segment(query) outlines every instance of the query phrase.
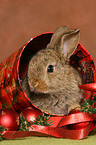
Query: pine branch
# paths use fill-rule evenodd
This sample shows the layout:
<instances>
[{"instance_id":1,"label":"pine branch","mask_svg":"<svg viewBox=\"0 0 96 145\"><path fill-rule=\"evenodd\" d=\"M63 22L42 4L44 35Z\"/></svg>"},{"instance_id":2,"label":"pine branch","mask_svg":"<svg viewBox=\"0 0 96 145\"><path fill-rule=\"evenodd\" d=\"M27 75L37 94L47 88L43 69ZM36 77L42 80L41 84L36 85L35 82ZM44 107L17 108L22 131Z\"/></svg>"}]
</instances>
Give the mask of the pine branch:
<instances>
[{"instance_id":1,"label":"pine branch","mask_svg":"<svg viewBox=\"0 0 96 145\"><path fill-rule=\"evenodd\" d=\"M27 122L29 121L23 116L20 117L20 125L19 130L22 131L29 131L29 128L33 129L32 128L31 126L34 125L49 126L51 126L53 121L50 120L50 116L49 115L45 115L44 113L44 116L38 115L39 116L35 118L37 119L32 122L32 121Z\"/></svg>"},{"instance_id":2,"label":"pine branch","mask_svg":"<svg viewBox=\"0 0 96 145\"><path fill-rule=\"evenodd\" d=\"M0 132L4 131L5 130L2 124L0 127ZM2 136L3 136L1 132L0 135L0 141L2 141L3 140Z\"/></svg>"},{"instance_id":3,"label":"pine branch","mask_svg":"<svg viewBox=\"0 0 96 145\"><path fill-rule=\"evenodd\" d=\"M82 102L81 110L79 111L88 112L86 113L91 113L95 114L96 112L96 106L94 109L94 105L96 102L96 93L93 97L93 98L90 102L89 98L87 102L87 99L85 97L83 104Z\"/></svg>"},{"instance_id":4,"label":"pine branch","mask_svg":"<svg viewBox=\"0 0 96 145\"><path fill-rule=\"evenodd\" d=\"M40 114L37 119L37 116L35 122L34 120L34 125L49 126L51 126L53 121L49 120L50 119L50 115L45 115L44 113L44 116L40 116Z\"/></svg>"},{"instance_id":5,"label":"pine branch","mask_svg":"<svg viewBox=\"0 0 96 145\"><path fill-rule=\"evenodd\" d=\"M30 120L28 123L28 120L22 116L20 118L20 125L19 130L22 131L29 131L29 127L32 129L31 127L32 123Z\"/></svg>"}]
</instances>

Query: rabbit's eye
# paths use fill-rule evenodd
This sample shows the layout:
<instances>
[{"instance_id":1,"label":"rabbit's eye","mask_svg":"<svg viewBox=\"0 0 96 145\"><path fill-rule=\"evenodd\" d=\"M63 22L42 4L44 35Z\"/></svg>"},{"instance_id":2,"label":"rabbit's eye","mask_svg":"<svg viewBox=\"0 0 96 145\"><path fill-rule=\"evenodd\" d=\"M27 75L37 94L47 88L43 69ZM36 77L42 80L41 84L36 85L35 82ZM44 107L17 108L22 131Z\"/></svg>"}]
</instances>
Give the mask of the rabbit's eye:
<instances>
[{"instance_id":1,"label":"rabbit's eye","mask_svg":"<svg viewBox=\"0 0 96 145\"><path fill-rule=\"evenodd\" d=\"M47 69L48 74L49 73L52 73L54 70L54 66L53 65L49 65Z\"/></svg>"}]
</instances>

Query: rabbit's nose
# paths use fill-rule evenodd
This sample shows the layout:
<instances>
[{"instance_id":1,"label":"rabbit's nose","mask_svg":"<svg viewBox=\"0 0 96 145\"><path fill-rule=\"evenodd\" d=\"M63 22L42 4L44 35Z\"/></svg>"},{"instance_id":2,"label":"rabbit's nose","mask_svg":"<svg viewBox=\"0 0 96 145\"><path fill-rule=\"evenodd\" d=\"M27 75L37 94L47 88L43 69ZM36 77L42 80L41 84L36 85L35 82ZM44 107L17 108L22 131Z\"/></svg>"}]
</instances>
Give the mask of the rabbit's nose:
<instances>
[{"instance_id":1,"label":"rabbit's nose","mask_svg":"<svg viewBox=\"0 0 96 145\"><path fill-rule=\"evenodd\" d=\"M30 86L30 90L32 91L36 91L36 87L38 87L39 83L38 82L31 85Z\"/></svg>"}]
</instances>

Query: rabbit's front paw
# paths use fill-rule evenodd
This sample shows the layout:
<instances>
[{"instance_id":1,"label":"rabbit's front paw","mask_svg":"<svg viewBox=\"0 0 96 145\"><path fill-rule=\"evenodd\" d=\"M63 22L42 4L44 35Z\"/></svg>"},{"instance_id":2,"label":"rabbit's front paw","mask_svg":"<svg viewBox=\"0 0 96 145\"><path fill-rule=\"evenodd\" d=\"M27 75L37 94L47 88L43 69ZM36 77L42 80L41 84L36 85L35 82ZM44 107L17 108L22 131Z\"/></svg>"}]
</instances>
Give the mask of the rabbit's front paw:
<instances>
[{"instance_id":1,"label":"rabbit's front paw","mask_svg":"<svg viewBox=\"0 0 96 145\"><path fill-rule=\"evenodd\" d=\"M71 106L68 108L68 113L69 113L74 110L76 111L80 111L81 110L81 106L78 104Z\"/></svg>"}]
</instances>

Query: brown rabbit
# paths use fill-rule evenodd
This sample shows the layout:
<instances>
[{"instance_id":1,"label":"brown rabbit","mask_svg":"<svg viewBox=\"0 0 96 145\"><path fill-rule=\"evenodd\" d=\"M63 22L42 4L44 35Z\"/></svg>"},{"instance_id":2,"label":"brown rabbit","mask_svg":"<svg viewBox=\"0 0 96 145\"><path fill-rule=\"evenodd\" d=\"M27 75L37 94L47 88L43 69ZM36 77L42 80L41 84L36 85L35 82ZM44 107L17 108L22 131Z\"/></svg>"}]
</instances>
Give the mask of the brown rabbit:
<instances>
[{"instance_id":1,"label":"brown rabbit","mask_svg":"<svg viewBox=\"0 0 96 145\"><path fill-rule=\"evenodd\" d=\"M81 78L77 70L71 66L68 62L69 58L76 48L78 44L79 38L79 29L69 29L65 26L60 26L62 27L57 28L52 37L49 44L48 44L46 49L41 50L35 55L32 58L29 63L28 71L23 81L22 82L22 87L25 91L27 95L34 105L43 111L52 114L56 114L63 115L68 114L70 110L74 109L76 107L80 106L81 99L83 98L82 91L79 89L78 84L79 86L82 82Z\"/></svg>"}]
</instances>

